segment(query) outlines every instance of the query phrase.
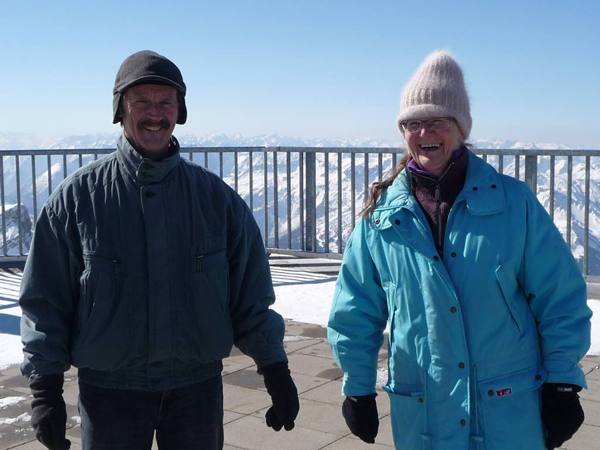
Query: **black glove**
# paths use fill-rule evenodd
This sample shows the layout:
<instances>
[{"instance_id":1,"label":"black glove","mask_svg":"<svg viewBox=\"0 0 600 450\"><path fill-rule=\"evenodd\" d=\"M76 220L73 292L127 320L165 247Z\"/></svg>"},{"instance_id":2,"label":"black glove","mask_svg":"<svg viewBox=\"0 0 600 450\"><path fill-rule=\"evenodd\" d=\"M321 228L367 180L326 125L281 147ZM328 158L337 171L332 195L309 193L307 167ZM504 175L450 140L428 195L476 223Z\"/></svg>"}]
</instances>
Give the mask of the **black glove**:
<instances>
[{"instance_id":1,"label":"black glove","mask_svg":"<svg viewBox=\"0 0 600 450\"><path fill-rule=\"evenodd\" d=\"M275 431L279 431L283 427L288 431L294 428L294 423L299 411L299 402L297 389L291 377L287 362L279 362L259 369L259 371L264 377L264 381L267 391L271 397L273 405L267 411L265 416L267 426L272 427Z\"/></svg>"},{"instance_id":2,"label":"black glove","mask_svg":"<svg viewBox=\"0 0 600 450\"><path fill-rule=\"evenodd\" d=\"M546 445L550 450L559 447L566 441L572 437L582 424L584 420L584 413L579 400L577 392L581 391L581 387L569 384L565 384L545 383L542 388L541 409L542 421L546 431Z\"/></svg>"},{"instance_id":3,"label":"black glove","mask_svg":"<svg viewBox=\"0 0 600 450\"><path fill-rule=\"evenodd\" d=\"M342 412L347 425L351 432L365 442L370 443L374 443L378 432L379 423L377 407L375 398L377 394L371 394L364 396L348 396L344 401L342 407Z\"/></svg>"},{"instance_id":4,"label":"black glove","mask_svg":"<svg viewBox=\"0 0 600 450\"><path fill-rule=\"evenodd\" d=\"M66 408L64 400L62 396L64 378L63 374L54 374L50 375L39 376L31 378L29 384L33 395L31 423L35 433L37 440L50 450L68 450L71 444L69 440L65 439L66 425Z\"/></svg>"}]
</instances>

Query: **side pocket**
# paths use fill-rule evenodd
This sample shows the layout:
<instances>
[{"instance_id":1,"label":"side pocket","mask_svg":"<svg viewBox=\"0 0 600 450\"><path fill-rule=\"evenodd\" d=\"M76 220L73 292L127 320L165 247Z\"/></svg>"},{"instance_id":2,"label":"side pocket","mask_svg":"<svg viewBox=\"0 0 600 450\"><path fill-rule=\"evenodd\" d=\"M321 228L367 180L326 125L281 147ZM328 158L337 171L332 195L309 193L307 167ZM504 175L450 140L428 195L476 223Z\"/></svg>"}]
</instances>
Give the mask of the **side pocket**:
<instances>
[{"instance_id":1,"label":"side pocket","mask_svg":"<svg viewBox=\"0 0 600 450\"><path fill-rule=\"evenodd\" d=\"M426 428L426 404L423 390L410 386L406 386L407 390L401 389L398 385L393 392L388 386L384 386L384 390L388 393L390 400L390 410L392 430L395 447L399 449L414 449L429 448L430 442L430 437Z\"/></svg>"},{"instance_id":2,"label":"side pocket","mask_svg":"<svg viewBox=\"0 0 600 450\"><path fill-rule=\"evenodd\" d=\"M233 344L233 332L229 312L229 267L225 249L213 249L208 251L193 253L190 270L190 291L188 295L188 303L185 312L179 316L177 356L181 358L194 358L201 361L212 361L219 360L228 355Z\"/></svg>"},{"instance_id":3,"label":"side pocket","mask_svg":"<svg viewBox=\"0 0 600 450\"><path fill-rule=\"evenodd\" d=\"M479 382L479 391L481 415L486 450L503 450L509 448L516 450L532 450L545 449L540 408L540 388L543 382L543 377L536 367L526 369Z\"/></svg>"},{"instance_id":4,"label":"side pocket","mask_svg":"<svg viewBox=\"0 0 600 450\"><path fill-rule=\"evenodd\" d=\"M504 266L501 265L497 267L495 272L497 281L498 281L506 306L513 321L519 332L522 333L523 329L523 321L521 315L515 302L521 301L525 302L524 297L520 292L520 289L515 278L509 272Z\"/></svg>"},{"instance_id":5,"label":"side pocket","mask_svg":"<svg viewBox=\"0 0 600 450\"><path fill-rule=\"evenodd\" d=\"M113 370L120 366L127 358L129 347L121 344L129 341L130 317L127 302L121 301L120 294L120 288L122 276L118 258L112 258L92 253L84 253L84 260L85 268L80 279L80 295L78 307L76 331L73 336L71 351L74 365L81 367L88 367L100 370Z\"/></svg>"}]
</instances>

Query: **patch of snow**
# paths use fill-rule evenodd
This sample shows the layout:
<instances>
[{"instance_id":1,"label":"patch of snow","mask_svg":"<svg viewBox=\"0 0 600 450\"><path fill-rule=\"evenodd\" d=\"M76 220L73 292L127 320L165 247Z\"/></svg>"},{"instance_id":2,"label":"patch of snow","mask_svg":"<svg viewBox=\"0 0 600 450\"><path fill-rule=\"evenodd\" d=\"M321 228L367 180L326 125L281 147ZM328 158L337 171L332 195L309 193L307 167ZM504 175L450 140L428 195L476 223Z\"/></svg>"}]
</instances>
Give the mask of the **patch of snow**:
<instances>
[{"instance_id":1,"label":"patch of snow","mask_svg":"<svg viewBox=\"0 0 600 450\"><path fill-rule=\"evenodd\" d=\"M0 418L0 425L11 425L20 422L27 422L31 420L31 415L27 413L25 413L13 418Z\"/></svg>"},{"instance_id":2,"label":"patch of snow","mask_svg":"<svg viewBox=\"0 0 600 450\"><path fill-rule=\"evenodd\" d=\"M0 398L0 409L3 409L9 406L14 405L26 399L26 397L20 396L8 396L10 397Z\"/></svg>"}]
</instances>

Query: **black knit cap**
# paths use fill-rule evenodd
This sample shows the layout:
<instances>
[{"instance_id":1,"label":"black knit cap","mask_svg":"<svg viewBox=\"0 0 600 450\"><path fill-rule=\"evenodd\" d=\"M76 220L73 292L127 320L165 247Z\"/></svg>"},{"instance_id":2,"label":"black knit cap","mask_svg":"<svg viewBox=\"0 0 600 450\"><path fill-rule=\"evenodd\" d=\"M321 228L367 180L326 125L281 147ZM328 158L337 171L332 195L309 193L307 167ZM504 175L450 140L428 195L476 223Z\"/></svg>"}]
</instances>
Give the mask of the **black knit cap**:
<instances>
[{"instance_id":1,"label":"black knit cap","mask_svg":"<svg viewBox=\"0 0 600 450\"><path fill-rule=\"evenodd\" d=\"M179 107L177 124L185 124L187 117L187 111L185 103L186 86L183 80L181 72L175 64L167 58L155 52L148 50L144 50L135 53L126 58L121 65L116 76L113 92L113 123L117 123L121 121L122 116L121 105L121 99L126 89L135 85L142 84L162 84L174 87L178 93L178 103Z\"/></svg>"}]
</instances>

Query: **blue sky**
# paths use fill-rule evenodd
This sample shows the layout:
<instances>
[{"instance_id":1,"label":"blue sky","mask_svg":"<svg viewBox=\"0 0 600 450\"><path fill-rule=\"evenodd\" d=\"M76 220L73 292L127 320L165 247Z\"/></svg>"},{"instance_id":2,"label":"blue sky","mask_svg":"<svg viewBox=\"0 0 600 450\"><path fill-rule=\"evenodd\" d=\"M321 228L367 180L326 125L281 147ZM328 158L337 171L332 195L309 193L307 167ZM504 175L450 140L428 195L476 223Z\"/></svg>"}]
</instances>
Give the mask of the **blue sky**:
<instances>
[{"instance_id":1,"label":"blue sky","mask_svg":"<svg viewBox=\"0 0 600 450\"><path fill-rule=\"evenodd\" d=\"M470 96L473 120L472 139L510 139L528 142L554 142L581 148L600 147L600 4L597 0L573 1L434 1L321 0L141 2L107 0L94 2L20 0L0 3L0 103L0 132L25 132L49 137L117 130L111 123L112 87L117 69L124 58L136 50L153 49L169 57L181 68L188 88L188 123L176 129L176 134L241 133L245 135L268 134L315 138L368 138L401 143L394 123L402 87L427 53L439 48L449 49L462 64Z\"/></svg>"}]
</instances>

